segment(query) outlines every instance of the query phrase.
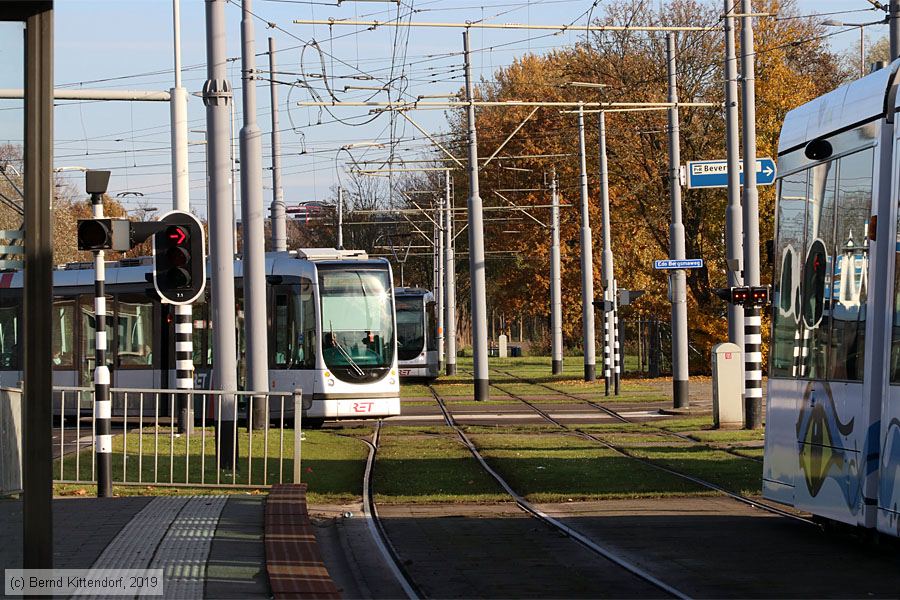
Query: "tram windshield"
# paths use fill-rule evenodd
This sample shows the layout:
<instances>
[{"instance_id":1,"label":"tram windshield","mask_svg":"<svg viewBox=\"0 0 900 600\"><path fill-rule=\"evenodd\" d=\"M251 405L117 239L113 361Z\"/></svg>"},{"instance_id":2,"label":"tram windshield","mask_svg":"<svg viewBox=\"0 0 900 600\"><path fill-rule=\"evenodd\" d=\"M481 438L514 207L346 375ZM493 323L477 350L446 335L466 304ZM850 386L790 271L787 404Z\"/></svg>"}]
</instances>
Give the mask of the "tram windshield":
<instances>
[{"instance_id":1,"label":"tram windshield","mask_svg":"<svg viewBox=\"0 0 900 600\"><path fill-rule=\"evenodd\" d=\"M319 273L322 325L322 349L325 365L340 379L347 381L360 381L381 378L387 371L393 362L394 334L392 297L389 274L386 270L364 270L354 267L319 265Z\"/></svg>"},{"instance_id":2,"label":"tram windshield","mask_svg":"<svg viewBox=\"0 0 900 600\"><path fill-rule=\"evenodd\" d=\"M416 297L400 297L396 298L398 356L399 360L411 360L416 358L423 352L425 344L425 333L423 303L421 295Z\"/></svg>"}]
</instances>

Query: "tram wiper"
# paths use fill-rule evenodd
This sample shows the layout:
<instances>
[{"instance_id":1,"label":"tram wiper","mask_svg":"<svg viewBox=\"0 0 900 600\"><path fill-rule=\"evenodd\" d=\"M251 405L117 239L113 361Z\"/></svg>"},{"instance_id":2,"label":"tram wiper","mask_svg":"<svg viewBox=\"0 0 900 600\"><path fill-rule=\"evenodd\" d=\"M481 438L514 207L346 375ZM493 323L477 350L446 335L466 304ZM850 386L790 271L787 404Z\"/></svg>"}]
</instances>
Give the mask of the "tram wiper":
<instances>
[{"instance_id":1,"label":"tram wiper","mask_svg":"<svg viewBox=\"0 0 900 600\"><path fill-rule=\"evenodd\" d=\"M351 356L342 345L334 334L332 321L330 319L329 322L332 342L337 350L339 351L357 375L361 377L365 375L365 373L352 358Z\"/></svg>"}]
</instances>

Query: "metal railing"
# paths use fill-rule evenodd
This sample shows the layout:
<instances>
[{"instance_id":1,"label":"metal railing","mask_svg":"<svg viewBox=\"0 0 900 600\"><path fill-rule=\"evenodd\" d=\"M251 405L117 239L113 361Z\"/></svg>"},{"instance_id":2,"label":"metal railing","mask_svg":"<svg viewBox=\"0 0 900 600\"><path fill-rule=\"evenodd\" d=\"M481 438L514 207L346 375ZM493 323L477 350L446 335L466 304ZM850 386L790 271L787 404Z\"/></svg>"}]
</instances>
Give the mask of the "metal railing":
<instances>
[{"instance_id":1,"label":"metal railing","mask_svg":"<svg viewBox=\"0 0 900 600\"><path fill-rule=\"evenodd\" d=\"M292 482L300 482L302 394L300 390L285 392L112 388L112 481L116 485L261 488L285 482L286 473ZM56 483L89 484L96 482L96 414L92 398L93 388L60 386L54 388L54 425L59 434L54 473ZM180 396L187 396L194 409L193 423L179 429L178 415ZM254 423L254 413L260 401L268 418Z\"/></svg>"}]
</instances>

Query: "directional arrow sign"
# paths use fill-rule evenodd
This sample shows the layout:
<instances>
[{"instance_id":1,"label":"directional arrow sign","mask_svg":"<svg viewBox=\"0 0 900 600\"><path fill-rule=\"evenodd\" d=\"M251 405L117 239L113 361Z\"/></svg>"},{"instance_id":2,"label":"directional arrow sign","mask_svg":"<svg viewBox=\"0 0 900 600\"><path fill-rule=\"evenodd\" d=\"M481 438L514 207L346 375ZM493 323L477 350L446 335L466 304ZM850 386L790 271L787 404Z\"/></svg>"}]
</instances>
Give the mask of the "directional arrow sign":
<instances>
[{"instance_id":1,"label":"directional arrow sign","mask_svg":"<svg viewBox=\"0 0 900 600\"><path fill-rule=\"evenodd\" d=\"M654 269L661 270L671 270L692 269L703 268L704 264L704 259L665 259L654 261Z\"/></svg>"},{"instance_id":2,"label":"directional arrow sign","mask_svg":"<svg viewBox=\"0 0 900 600\"><path fill-rule=\"evenodd\" d=\"M713 160L711 161L694 161L688 162L686 167L687 175L687 185L688 189L727 187L728 181L727 160ZM758 158L756 162L756 176L758 185L770 185L774 183L776 172L775 162L770 158ZM743 162L741 162L740 184L743 185L744 180L743 173Z\"/></svg>"}]
</instances>

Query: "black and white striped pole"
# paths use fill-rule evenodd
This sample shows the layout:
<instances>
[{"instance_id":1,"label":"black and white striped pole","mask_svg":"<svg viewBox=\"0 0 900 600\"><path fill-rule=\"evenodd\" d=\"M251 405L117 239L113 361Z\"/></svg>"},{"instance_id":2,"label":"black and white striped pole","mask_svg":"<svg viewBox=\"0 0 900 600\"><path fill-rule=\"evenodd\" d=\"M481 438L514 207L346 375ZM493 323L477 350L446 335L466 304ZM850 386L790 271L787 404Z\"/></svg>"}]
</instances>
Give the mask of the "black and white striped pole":
<instances>
[{"instance_id":1,"label":"black and white striped pole","mask_svg":"<svg viewBox=\"0 0 900 600\"><path fill-rule=\"evenodd\" d=\"M194 372L192 334L193 335L192 308L190 304L175 306L175 389L180 390L192 390L194 386ZM176 404L179 408L179 432L187 434L192 433L192 426L194 422L194 414L192 396L188 393L179 393L176 397Z\"/></svg>"},{"instance_id":2,"label":"black and white striped pole","mask_svg":"<svg viewBox=\"0 0 900 600\"><path fill-rule=\"evenodd\" d=\"M95 365L93 374L94 386L95 449L97 469L97 497L112 497L111 466L112 439L111 430L111 401L109 396L110 374L106 358L107 341L106 324L105 269L105 250L94 250L95 276L94 288L95 336ZM110 171L87 171L86 176L86 190L91 196L93 219L104 219L102 195L106 192L110 175Z\"/></svg>"},{"instance_id":3,"label":"black and white striped pole","mask_svg":"<svg viewBox=\"0 0 900 600\"><path fill-rule=\"evenodd\" d=\"M614 278L612 289L611 298L613 310L612 311L612 317L613 325L612 329L613 335L614 373L614 395L620 395L621 363L621 344L620 335L621 337L620 323L618 315L618 291L617 282Z\"/></svg>"}]
</instances>

